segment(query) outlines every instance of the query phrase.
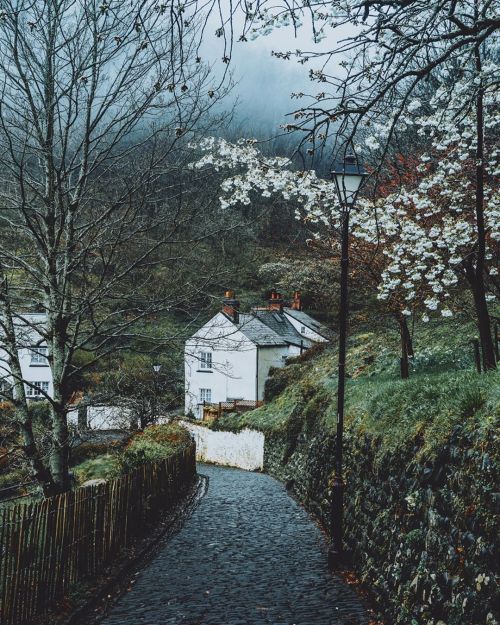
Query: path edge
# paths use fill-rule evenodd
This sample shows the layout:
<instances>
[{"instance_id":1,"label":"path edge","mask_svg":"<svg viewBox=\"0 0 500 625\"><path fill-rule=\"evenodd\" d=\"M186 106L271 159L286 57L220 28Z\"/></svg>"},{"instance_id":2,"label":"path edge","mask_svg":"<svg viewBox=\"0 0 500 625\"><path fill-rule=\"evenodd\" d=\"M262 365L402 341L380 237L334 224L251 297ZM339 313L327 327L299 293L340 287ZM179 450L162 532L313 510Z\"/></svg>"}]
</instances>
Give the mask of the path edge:
<instances>
[{"instance_id":1,"label":"path edge","mask_svg":"<svg viewBox=\"0 0 500 625\"><path fill-rule=\"evenodd\" d=\"M155 549L159 543L170 538L182 529L184 524L201 502L207 492L209 480L207 476L198 474L196 480L187 495L179 505L167 515L160 528L146 544L140 544L138 551L131 557L127 558L122 565L112 572L110 578L105 582L92 589L92 596L80 604L67 616L63 619L55 619L53 624L62 625L92 625L101 621L109 609L124 593L131 575L136 575L155 554ZM45 618L50 618L50 612ZM48 625L50 621L44 621Z\"/></svg>"}]
</instances>

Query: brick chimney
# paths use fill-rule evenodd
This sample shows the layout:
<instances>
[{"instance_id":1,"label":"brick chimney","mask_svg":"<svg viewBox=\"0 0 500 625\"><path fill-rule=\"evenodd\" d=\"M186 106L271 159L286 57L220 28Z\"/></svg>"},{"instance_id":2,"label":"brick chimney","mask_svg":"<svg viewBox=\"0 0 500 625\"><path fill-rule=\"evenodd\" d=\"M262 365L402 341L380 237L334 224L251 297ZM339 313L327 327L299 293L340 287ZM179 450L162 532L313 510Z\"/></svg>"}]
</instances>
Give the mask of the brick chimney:
<instances>
[{"instance_id":1,"label":"brick chimney","mask_svg":"<svg viewBox=\"0 0 500 625\"><path fill-rule=\"evenodd\" d=\"M280 293L279 293L274 290L271 292L271 296L268 302L268 308L275 311L282 312L284 303L283 299Z\"/></svg>"},{"instance_id":2,"label":"brick chimney","mask_svg":"<svg viewBox=\"0 0 500 625\"><path fill-rule=\"evenodd\" d=\"M293 297L292 303L291 304L291 308L294 310L298 310L298 311L302 310L301 293L300 291L295 291Z\"/></svg>"},{"instance_id":3,"label":"brick chimney","mask_svg":"<svg viewBox=\"0 0 500 625\"><path fill-rule=\"evenodd\" d=\"M239 321L239 311L240 303L235 297L235 292L231 290L227 290L224 295L223 301L222 312L232 319L231 320L238 324Z\"/></svg>"}]
</instances>

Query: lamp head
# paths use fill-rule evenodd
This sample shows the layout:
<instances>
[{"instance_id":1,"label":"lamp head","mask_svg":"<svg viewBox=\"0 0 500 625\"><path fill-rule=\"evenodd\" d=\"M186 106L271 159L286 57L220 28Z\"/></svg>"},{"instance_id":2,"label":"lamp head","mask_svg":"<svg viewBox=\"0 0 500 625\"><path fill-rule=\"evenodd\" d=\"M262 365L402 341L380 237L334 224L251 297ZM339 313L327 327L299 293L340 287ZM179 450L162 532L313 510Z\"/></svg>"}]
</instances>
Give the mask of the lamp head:
<instances>
[{"instance_id":1,"label":"lamp head","mask_svg":"<svg viewBox=\"0 0 500 625\"><path fill-rule=\"evenodd\" d=\"M336 162L332 173L340 203L344 206L352 206L355 202L360 189L368 173L364 167L359 163L356 157L353 153L348 153L345 157L343 162Z\"/></svg>"}]
</instances>

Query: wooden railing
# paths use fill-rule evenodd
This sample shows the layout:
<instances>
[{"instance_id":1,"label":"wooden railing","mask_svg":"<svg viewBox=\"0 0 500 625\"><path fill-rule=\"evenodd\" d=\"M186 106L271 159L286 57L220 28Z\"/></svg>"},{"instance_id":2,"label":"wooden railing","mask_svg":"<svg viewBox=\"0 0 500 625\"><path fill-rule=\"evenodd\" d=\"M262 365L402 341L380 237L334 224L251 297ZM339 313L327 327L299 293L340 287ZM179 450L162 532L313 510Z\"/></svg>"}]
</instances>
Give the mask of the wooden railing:
<instances>
[{"instance_id":1,"label":"wooden railing","mask_svg":"<svg viewBox=\"0 0 500 625\"><path fill-rule=\"evenodd\" d=\"M44 613L63 597L76 582L97 574L128 545L154 525L179 499L187 490L195 478L195 443L162 463L145 465L131 473L99 485L82 488L34 503L17 505L0 511L0 624L5 625L27 624L36 616Z\"/></svg>"},{"instance_id":2,"label":"wooden railing","mask_svg":"<svg viewBox=\"0 0 500 625\"><path fill-rule=\"evenodd\" d=\"M224 412L242 412L255 409L263 405L264 401L246 400L234 400L229 402L207 403L203 403L203 420L209 420L221 417Z\"/></svg>"}]
</instances>

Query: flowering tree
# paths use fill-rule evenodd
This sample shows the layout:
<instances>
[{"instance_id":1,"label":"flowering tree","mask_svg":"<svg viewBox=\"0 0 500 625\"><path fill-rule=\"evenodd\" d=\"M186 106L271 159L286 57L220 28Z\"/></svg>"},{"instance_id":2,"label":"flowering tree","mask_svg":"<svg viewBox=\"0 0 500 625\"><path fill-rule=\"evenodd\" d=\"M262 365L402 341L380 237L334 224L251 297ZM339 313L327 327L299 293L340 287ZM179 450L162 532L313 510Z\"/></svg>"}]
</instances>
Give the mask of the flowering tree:
<instances>
[{"instance_id":1,"label":"flowering tree","mask_svg":"<svg viewBox=\"0 0 500 625\"><path fill-rule=\"evenodd\" d=\"M288 61L294 57L302 64L317 63L310 71L311 80L319 85L314 93L297 95L309 98L305 105L293 112L294 121L286 126L288 130L302 131L311 151L327 142L333 132L338 149L344 149L361 130L367 127L384 127L381 160L385 157L394 139L420 104L416 99L426 81L443 83L443 77L448 76L447 86L440 91L441 104L453 111L453 123L459 123L463 116L469 116L475 137L474 198L474 250L468 261L468 281L472 286L485 369L496 367L484 279L486 270L485 179L485 133L488 129L488 118L485 124L485 101L498 87L498 34L500 27L500 0L440 0L430 3L425 0L320 0L314 2L257 0L251 4L243 1L231 3L229 11L223 11L223 2L215 0L202 6L206 9L218 8L221 21L217 34L225 39L224 59L228 60L234 35L234 14L241 10L245 18L239 40L261 36L283 27L300 28L306 19L311 23L315 43L323 42L323 46L309 51L278 51L274 55ZM346 25L354 26L354 33L333 47L324 42L337 39L334 30ZM182 8L200 9L197 2L187 2Z\"/></svg>"},{"instance_id":2,"label":"flowering tree","mask_svg":"<svg viewBox=\"0 0 500 625\"><path fill-rule=\"evenodd\" d=\"M408 186L375 200L361 199L352 217L352 233L351 256L358 271L377 289L379 298L398 321L402 342L402 372L407 371L407 358L414 353L406 317L425 306L424 320L436 310L444 317L453 315L449 303L450 292L464 278L472 290L477 311L476 291L477 286L474 256L477 245L474 209L474 172L470 154L474 147L474 133L470 129L469 120L465 117L452 133L446 125L433 138L435 165L430 165L431 156L423 154L416 171L402 179ZM226 209L237 203L251 203L252 192L268 197L278 192L286 199L297 199L297 217L314 226L315 235L330 250L336 250L341 214L333 183L318 178L313 171L293 172L290 160L282 158L264 158L253 141L241 141L235 145L222 140L207 139L202 142L201 149L206 152L195 164L196 168L211 166L218 170L226 168L237 172L222 183L221 206ZM498 175L498 150L493 147L486 171L492 182L485 187L486 206L485 219L488 246L485 255L494 261L497 255L499 200L494 181ZM436 130L435 115L444 116L437 99L434 103L438 113L414 120L422 134ZM484 270L491 291L496 288L494 263Z\"/></svg>"},{"instance_id":3,"label":"flowering tree","mask_svg":"<svg viewBox=\"0 0 500 625\"><path fill-rule=\"evenodd\" d=\"M476 126L478 108L464 107L471 77L467 71L461 80L454 81L451 89L446 83L442 84L426 107L427 111L414 119L406 118L406 124L414 126L420 135L428 139L429 153L421 155L419 167L420 178L415 184L388 198L383 211L397 210L398 222L394 224L398 234L396 241L385 251L393 259L384 273L380 296L386 299L403 284L410 298L414 296L418 285L425 284L428 292L424 301L427 308L432 311L440 309L444 317L452 314L446 303L450 295L449 289L464 278L472 293L483 352L483 364L486 369L494 366L495 358L492 351L489 316L486 301L494 299L497 291L500 196L498 190L500 168L498 131L499 125L499 96L497 88L485 90L482 97L481 112L485 119L486 134ZM490 63L484 67L480 79L492 87L499 69L497 63ZM488 157L478 158L477 149L481 145ZM414 104L415 110L422 110L422 105L417 100Z\"/></svg>"}]
</instances>

